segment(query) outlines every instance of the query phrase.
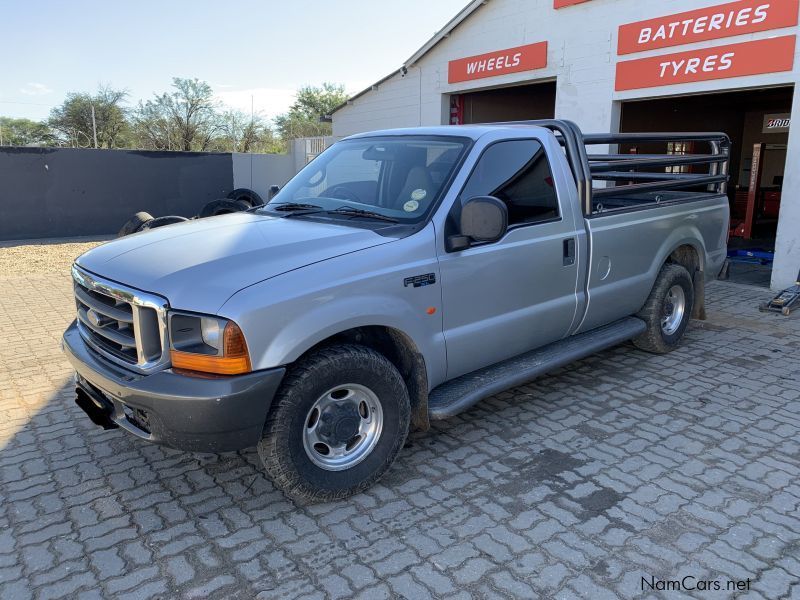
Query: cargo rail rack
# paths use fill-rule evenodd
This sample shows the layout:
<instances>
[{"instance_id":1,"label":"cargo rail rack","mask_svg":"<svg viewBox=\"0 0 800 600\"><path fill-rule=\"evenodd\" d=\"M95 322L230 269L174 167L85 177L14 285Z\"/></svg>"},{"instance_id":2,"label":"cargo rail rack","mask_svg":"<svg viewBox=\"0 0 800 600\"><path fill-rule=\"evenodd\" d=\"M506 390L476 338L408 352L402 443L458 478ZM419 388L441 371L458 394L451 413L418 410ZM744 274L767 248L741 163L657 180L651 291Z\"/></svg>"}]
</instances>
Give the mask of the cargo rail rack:
<instances>
[{"instance_id":1,"label":"cargo rail rack","mask_svg":"<svg viewBox=\"0 0 800 600\"><path fill-rule=\"evenodd\" d=\"M490 123L499 126L530 126L543 127L552 131L564 149L576 182L585 217L607 211L603 201L631 199L618 208L629 208L634 204L646 204L693 199L706 194L721 195L727 193L728 173L731 143L727 134L719 132L699 133L612 133L584 134L573 121L553 119ZM652 144L689 143L693 146L708 144L707 153L642 154L620 153L619 145L651 143ZM664 192L674 192L690 188L705 188L704 192L690 191L668 197L658 194ZM611 149L606 153L588 153L587 147L606 145ZM594 181L607 182L604 186L593 187Z\"/></svg>"}]
</instances>

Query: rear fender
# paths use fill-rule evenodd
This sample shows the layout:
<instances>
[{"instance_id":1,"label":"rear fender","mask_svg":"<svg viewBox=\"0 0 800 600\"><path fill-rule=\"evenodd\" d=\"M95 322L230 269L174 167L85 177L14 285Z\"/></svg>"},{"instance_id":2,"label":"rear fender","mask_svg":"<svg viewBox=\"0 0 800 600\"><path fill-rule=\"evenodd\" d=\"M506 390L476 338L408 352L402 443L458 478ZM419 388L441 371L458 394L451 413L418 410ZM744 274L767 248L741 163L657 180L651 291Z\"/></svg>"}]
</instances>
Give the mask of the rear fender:
<instances>
[{"instance_id":1,"label":"rear fender","mask_svg":"<svg viewBox=\"0 0 800 600\"><path fill-rule=\"evenodd\" d=\"M689 269L695 289L695 304L693 309L692 318L705 319L705 281L704 274L707 255L701 232L694 226L684 225L670 234L655 259L648 274L651 282L650 289L651 291L661 269L677 249L683 246L691 246L696 251L698 259L697 269L693 272ZM642 300L643 306L647 297Z\"/></svg>"}]
</instances>

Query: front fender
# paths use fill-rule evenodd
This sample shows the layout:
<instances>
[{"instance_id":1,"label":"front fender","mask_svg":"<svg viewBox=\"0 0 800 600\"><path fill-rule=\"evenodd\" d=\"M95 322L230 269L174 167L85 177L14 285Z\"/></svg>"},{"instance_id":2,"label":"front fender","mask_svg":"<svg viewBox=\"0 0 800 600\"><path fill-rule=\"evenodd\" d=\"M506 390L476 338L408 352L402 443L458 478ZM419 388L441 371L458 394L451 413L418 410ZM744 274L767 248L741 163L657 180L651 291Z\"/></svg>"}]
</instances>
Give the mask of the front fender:
<instances>
[{"instance_id":1,"label":"front fender","mask_svg":"<svg viewBox=\"0 0 800 600\"><path fill-rule=\"evenodd\" d=\"M409 338L425 358L428 380L432 386L443 381L446 371L446 357L442 327L441 291L432 227L392 243L307 266L237 292L223 306L221 314L237 322L245 335L254 369L266 369L290 364L315 345L335 335L357 327L380 326L398 330ZM416 287L408 283L411 277L429 274L433 283Z\"/></svg>"},{"instance_id":2,"label":"front fender","mask_svg":"<svg viewBox=\"0 0 800 600\"><path fill-rule=\"evenodd\" d=\"M402 300L384 295L370 295L366 294L339 299L310 309L298 318L286 322L274 332L274 337L259 357L252 357L259 368L270 368L266 365L285 365L295 361L312 347L342 332L359 327L380 326L395 329L405 334L423 354L431 342L422 322L428 316Z\"/></svg>"}]
</instances>

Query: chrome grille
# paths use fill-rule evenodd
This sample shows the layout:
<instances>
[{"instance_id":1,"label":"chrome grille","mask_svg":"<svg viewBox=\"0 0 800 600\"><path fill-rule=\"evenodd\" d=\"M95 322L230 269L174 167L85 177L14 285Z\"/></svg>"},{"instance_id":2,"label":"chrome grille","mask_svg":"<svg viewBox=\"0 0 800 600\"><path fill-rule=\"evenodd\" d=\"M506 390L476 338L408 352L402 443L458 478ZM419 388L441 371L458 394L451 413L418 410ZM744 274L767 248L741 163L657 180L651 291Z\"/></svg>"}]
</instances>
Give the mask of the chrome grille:
<instances>
[{"instance_id":1,"label":"chrome grille","mask_svg":"<svg viewBox=\"0 0 800 600\"><path fill-rule=\"evenodd\" d=\"M169 356L166 323L167 302L163 298L135 290L101 278L73 265L72 271L79 332L88 345L110 360L126 367L142 373L152 372L169 364Z\"/></svg>"}]
</instances>

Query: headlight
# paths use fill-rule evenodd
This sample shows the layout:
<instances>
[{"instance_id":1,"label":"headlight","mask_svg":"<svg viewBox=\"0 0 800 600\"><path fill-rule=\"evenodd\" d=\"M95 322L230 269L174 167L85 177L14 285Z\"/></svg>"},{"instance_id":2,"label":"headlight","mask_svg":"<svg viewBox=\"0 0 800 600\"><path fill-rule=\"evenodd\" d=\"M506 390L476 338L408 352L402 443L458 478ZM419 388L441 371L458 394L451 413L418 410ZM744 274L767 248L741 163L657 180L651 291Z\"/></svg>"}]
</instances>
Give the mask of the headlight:
<instances>
[{"instance_id":1,"label":"headlight","mask_svg":"<svg viewBox=\"0 0 800 600\"><path fill-rule=\"evenodd\" d=\"M239 327L232 321L218 317L176 312L170 312L169 317L170 345L171 360L173 368L222 375L233 375L251 372L251 364L245 339Z\"/></svg>"}]
</instances>

